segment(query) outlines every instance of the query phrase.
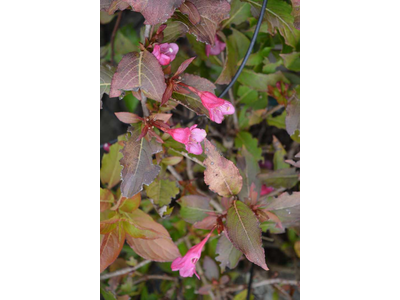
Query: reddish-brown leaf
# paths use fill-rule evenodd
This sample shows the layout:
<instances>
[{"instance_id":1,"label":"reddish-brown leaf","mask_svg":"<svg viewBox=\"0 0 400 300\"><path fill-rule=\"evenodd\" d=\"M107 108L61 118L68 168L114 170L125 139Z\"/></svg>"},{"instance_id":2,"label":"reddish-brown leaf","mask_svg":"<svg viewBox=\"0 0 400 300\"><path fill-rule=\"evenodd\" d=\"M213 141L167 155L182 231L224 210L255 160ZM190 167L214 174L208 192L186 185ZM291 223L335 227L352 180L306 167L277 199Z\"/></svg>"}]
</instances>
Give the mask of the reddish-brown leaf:
<instances>
[{"instance_id":1,"label":"reddish-brown leaf","mask_svg":"<svg viewBox=\"0 0 400 300\"><path fill-rule=\"evenodd\" d=\"M215 41L215 35L220 22L228 18L229 18L230 7L229 3L225 0L216 1L214 0L189 0L193 3L201 17L201 19L199 23L194 26L188 17L182 13L175 13L174 18L187 26L190 33L196 36L197 40L209 44L214 45Z\"/></svg>"},{"instance_id":2,"label":"reddish-brown leaf","mask_svg":"<svg viewBox=\"0 0 400 300\"><path fill-rule=\"evenodd\" d=\"M194 223L193 227L196 228L200 229L209 230L213 229L217 224L217 216L207 216L202 220L195 223Z\"/></svg>"},{"instance_id":3,"label":"reddish-brown leaf","mask_svg":"<svg viewBox=\"0 0 400 300\"><path fill-rule=\"evenodd\" d=\"M123 158L119 161L123 167L122 172L122 176L121 191L122 195L129 198L141 191L143 188L143 184L148 185L153 181L160 171L160 166L154 165L152 162L152 155L161 151L162 150L161 145L153 141L148 141L144 138L137 140L141 132L140 126L127 128L131 135L125 143L122 151Z\"/></svg>"},{"instance_id":4,"label":"reddish-brown leaf","mask_svg":"<svg viewBox=\"0 0 400 300\"><path fill-rule=\"evenodd\" d=\"M164 23L168 19L169 19L177 7L178 8L185 0L161 0L163 1L157 0L124 0L130 4L133 10L139 12L144 16L145 20L145 24L154 25L160 23Z\"/></svg>"},{"instance_id":5,"label":"reddish-brown leaf","mask_svg":"<svg viewBox=\"0 0 400 300\"><path fill-rule=\"evenodd\" d=\"M167 88L166 88L164 93L162 97L161 105L163 105L168 102L168 101L171 97L174 89L174 85L176 85L172 82L170 82L167 86Z\"/></svg>"},{"instance_id":6,"label":"reddish-brown leaf","mask_svg":"<svg viewBox=\"0 0 400 300\"><path fill-rule=\"evenodd\" d=\"M128 112L116 112L115 114L120 121L127 124L132 124L137 123L144 120L144 119L135 114Z\"/></svg>"},{"instance_id":7,"label":"reddish-brown leaf","mask_svg":"<svg viewBox=\"0 0 400 300\"><path fill-rule=\"evenodd\" d=\"M101 243L100 250L100 272L102 272L112 263L113 263L118 256L123 246L125 238L125 232L121 224L117 224L117 228L103 236Z\"/></svg>"},{"instance_id":8,"label":"reddish-brown leaf","mask_svg":"<svg viewBox=\"0 0 400 300\"><path fill-rule=\"evenodd\" d=\"M187 15L190 21L193 25L196 25L200 22L201 18L199 13L195 5L191 2L187 0L180 6L180 10L183 14Z\"/></svg>"},{"instance_id":9,"label":"reddish-brown leaf","mask_svg":"<svg viewBox=\"0 0 400 300\"><path fill-rule=\"evenodd\" d=\"M211 190L217 193L221 196L225 197L229 197L235 195L239 193L242 187L242 177L239 172L236 166L229 160L220 155L215 146L210 143L208 139L204 139L205 151L207 158L204 162L206 169L204 173L204 180Z\"/></svg>"},{"instance_id":10,"label":"reddish-brown leaf","mask_svg":"<svg viewBox=\"0 0 400 300\"><path fill-rule=\"evenodd\" d=\"M156 222L148 215L138 209L128 215L131 217L129 222L138 228L144 230L150 230L157 233L158 238L151 237L151 239L145 238L134 238L128 234L126 237L127 242L134 251L143 258L161 262L171 261L180 256L179 250L172 240L167 230L160 224Z\"/></svg>"},{"instance_id":11,"label":"reddish-brown leaf","mask_svg":"<svg viewBox=\"0 0 400 300\"><path fill-rule=\"evenodd\" d=\"M146 50L139 53L135 52L129 53L124 56L118 65L117 70L114 75L111 84L110 97L119 97L123 91L138 91L139 89L149 98L161 102L166 87L163 70L157 59L149 52Z\"/></svg>"},{"instance_id":12,"label":"reddish-brown leaf","mask_svg":"<svg viewBox=\"0 0 400 300\"><path fill-rule=\"evenodd\" d=\"M236 248L243 252L248 260L256 264L266 270L269 270L265 262L265 255L261 237L261 229L259 226L259 221L254 213L247 205L240 201L234 201L230 209L228 210L226 222L226 230L227 236Z\"/></svg>"},{"instance_id":13,"label":"reddish-brown leaf","mask_svg":"<svg viewBox=\"0 0 400 300\"><path fill-rule=\"evenodd\" d=\"M190 64L196 57L192 57L192 58L186 60L181 64L176 72L173 77L173 78L177 78L179 75L183 73Z\"/></svg>"}]
</instances>

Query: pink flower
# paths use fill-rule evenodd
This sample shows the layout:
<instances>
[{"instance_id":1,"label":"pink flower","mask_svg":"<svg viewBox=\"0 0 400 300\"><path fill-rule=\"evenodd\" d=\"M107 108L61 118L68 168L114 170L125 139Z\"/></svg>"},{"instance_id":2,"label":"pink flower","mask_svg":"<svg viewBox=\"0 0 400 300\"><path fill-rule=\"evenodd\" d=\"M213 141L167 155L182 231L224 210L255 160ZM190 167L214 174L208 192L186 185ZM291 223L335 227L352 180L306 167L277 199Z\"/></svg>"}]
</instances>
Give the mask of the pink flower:
<instances>
[{"instance_id":1,"label":"pink flower","mask_svg":"<svg viewBox=\"0 0 400 300\"><path fill-rule=\"evenodd\" d=\"M161 65L167 65L171 63L175 58L177 53L179 50L179 48L177 44L173 43L167 44L169 43L165 43L161 44L155 44L154 47L152 54L155 56Z\"/></svg>"},{"instance_id":2,"label":"pink flower","mask_svg":"<svg viewBox=\"0 0 400 300\"><path fill-rule=\"evenodd\" d=\"M202 103L208 110L210 115L210 119L215 122L219 124L223 121L224 117L224 115L230 115L235 113L235 109L234 107L230 102L220 98L209 92L207 92L197 91L197 93L201 99Z\"/></svg>"},{"instance_id":3,"label":"pink flower","mask_svg":"<svg viewBox=\"0 0 400 300\"><path fill-rule=\"evenodd\" d=\"M261 196L266 195L272 192L273 190L274 192L274 188L272 187L267 187L264 183L261 188L261 192L260 194Z\"/></svg>"},{"instance_id":4,"label":"pink flower","mask_svg":"<svg viewBox=\"0 0 400 300\"><path fill-rule=\"evenodd\" d=\"M203 150L200 144L206 136L206 130L196 128L197 123L189 128L181 128L171 129L166 132L171 135L173 139L185 145L188 152L193 154L200 155Z\"/></svg>"},{"instance_id":5,"label":"pink flower","mask_svg":"<svg viewBox=\"0 0 400 300\"><path fill-rule=\"evenodd\" d=\"M205 49L207 57L210 55L217 55L219 54L225 49L226 45L226 44L219 39L217 35L215 35L215 42L214 46L213 46L206 44L206 49Z\"/></svg>"},{"instance_id":6,"label":"pink flower","mask_svg":"<svg viewBox=\"0 0 400 300\"><path fill-rule=\"evenodd\" d=\"M184 257L179 257L174 260L171 265L172 272L173 271L178 271L179 269L179 273L181 277L192 277L194 273L198 277L196 278L200 279L199 275L196 273L195 266L196 262L198 261L201 256L201 253L204 246L210 236L212 232L210 232L203 241L198 244L194 246L188 251Z\"/></svg>"}]
</instances>

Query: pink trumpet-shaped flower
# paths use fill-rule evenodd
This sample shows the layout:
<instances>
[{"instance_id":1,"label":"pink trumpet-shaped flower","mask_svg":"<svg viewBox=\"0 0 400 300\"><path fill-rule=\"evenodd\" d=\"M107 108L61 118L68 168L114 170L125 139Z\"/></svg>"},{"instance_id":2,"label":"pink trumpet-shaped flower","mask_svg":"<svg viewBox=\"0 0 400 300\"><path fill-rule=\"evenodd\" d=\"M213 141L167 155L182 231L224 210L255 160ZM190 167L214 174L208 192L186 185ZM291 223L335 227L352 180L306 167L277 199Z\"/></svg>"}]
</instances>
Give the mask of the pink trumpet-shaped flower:
<instances>
[{"instance_id":1,"label":"pink trumpet-shaped flower","mask_svg":"<svg viewBox=\"0 0 400 300\"><path fill-rule=\"evenodd\" d=\"M167 44L169 43L165 43L161 44L155 44L154 47L152 54L155 56L161 65L167 65L171 63L175 58L177 53L179 50L179 48L177 44L173 43Z\"/></svg>"},{"instance_id":2,"label":"pink trumpet-shaped flower","mask_svg":"<svg viewBox=\"0 0 400 300\"><path fill-rule=\"evenodd\" d=\"M196 91L198 95L201 99L202 103L208 110L210 115L210 119L215 122L219 124L223 121L224 117L224 115L230 115L235 113L235 109L234 107L230 102L220 98L209 92Z\"/></svg>"},{"instance_id":3,"label":"pink trumpet-shaped flower","mask_svg":"<svg viewBox=\"0 0 400 300\"><path fill-rule=\"evenodd\" d=\"M197 123L189 128L181 128L171 129L166 132L171 135L173 139L185 145L188 152L193 154L200 155L203 150L200 144L206 136L206 130L196 128Z\"/></svg>"},{"instance_id":4,"label":"pink trumpet-shaped flower","mask_svg":"<svg viewBox=\"0 0 400 300\"><path fill-rule=\"evenodd\" d=\"M205 49L207 57L210 55L217 55L219 54L225 49L226 45L226 44L219 39L217 35L215 35L215 42L214 46L212 46L208 44L205 45L206 49Z\"/></svg>"},{"instance_id":5,"label":"pink trumpet-shaped flower","mask_svg":"<svg viewBox=\"0 0 400 300\"><path fill-rule=\"evenodd\" d=\"M194 246L187 252L185 256L176 258L172 263L171 266L172 271L178 271L179 269L179 273L181 277L192 277L194 273L196 275L199 280L200 278L199 276L196 272L195 265L201 256L201 253L204 246L210 236L212 232L212 230L206 237L205 239L198 244Z\"/></svg>"}]
</instances>

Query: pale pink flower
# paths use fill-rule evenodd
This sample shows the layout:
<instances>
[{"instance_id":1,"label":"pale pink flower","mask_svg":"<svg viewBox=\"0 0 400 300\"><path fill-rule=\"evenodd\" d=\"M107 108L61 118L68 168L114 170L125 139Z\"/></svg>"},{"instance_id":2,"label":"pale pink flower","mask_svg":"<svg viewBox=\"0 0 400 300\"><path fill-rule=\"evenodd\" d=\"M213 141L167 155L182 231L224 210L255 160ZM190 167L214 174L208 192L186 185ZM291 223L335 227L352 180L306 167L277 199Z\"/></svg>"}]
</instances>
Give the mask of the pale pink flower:
<instances>
[{"instance_id":1,"label":"pale pink flower","mask_svg":"<svg viewBox=\"0 0 400 300\"><path fill-rule=\"evenodd\" d=\"M217 55L219 54L225 49L226 45L226 44L219 39L217 35L215 35L215 42L214 46L208 45L210 44L206 44L205 49L207 57L210 55Z\"/></svg>"},{"instance_id":2,"label":"pale pink flower","mask_svg":"<svg viewBox=\"0 0 400 300\"><path fill-rule=\"evenodd\" d=\"M274 192L274 188L272 187L267 187L264 183L261 188L261 192L260 194L261 196L266 195L272 192L273 190Z\"/></svg>"},{"instance_id":3,"label":"pale pink flower","mask_svg":"<svg viewBox=\"0 0 400 300\"><path fill-rule=\"evenodd\" d=\"M196 128L197 123L189 128L177 128L168 130L167 133L171 135L173 139L185 145L186 150L190 153L197 154L195 155L200 155L203 150L200 144L206 136L206 130Z\"/></svg>"},{"instance_id":4,"label":"pale pink flower","mask_svg":"<svg viewBox=\"0 0 400 300\"><path fill-rule=\"evenodd\" d=\"M230 115L235 113L235 109L234 107L230 102L223 99L219 98L213 94L207 91L203 92L204 91L197 91L198 96L201 98L202 103L208 110L210 115L210 119L215 122L219 124L222 123L223 119L224 119L224 115Z\"/></svg>"},{"instance_id":5,"label":"pale pink flower","mask_svg":"<svg viewBox=\"0 0 400 300\"><path fill-rule=\"evenodd\" d=\"M174 43L165 43L161 44L155 44L153 50L152 54L155 56L161 65L167 65L171 63L174 60L179 49L178 45Z\"/></svg>"},{"instance_id":6,"label":"pale pink flower","mask_svg":"<svg viewBox=\"0 0 400 300\"><path fill-rule=\"evenodd\" d=\"M192 277L194 273L196 275L199 280L200 278L196 271L195 266L196 262L198 261L201 256L201 253L204 246L210 236L212 232L210 232L203 241L202 241L198 244L194 246L187 252L185 256L176 258L172 263L171 266L172 271L178 271L179 269L179 273L181 277Z\"/></svg>"}]
</instances>

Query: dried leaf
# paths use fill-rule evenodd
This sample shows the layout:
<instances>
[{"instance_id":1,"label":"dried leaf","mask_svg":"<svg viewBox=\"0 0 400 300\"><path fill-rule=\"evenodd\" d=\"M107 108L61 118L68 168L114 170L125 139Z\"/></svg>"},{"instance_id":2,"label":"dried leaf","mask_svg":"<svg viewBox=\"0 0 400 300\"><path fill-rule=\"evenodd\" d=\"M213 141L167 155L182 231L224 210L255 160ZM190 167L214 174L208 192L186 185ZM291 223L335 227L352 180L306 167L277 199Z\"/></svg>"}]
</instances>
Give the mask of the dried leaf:
<instances>
[{"instance_id":1,"label":"dried leaf","mask_svg":"<svg viewBox=\"0 0 400 300\"><path fill-rule=\"evenodd\" d=\"M265 255L261 237L261 229L259 226L259 222L253 211L245 204L239 201L234 201L230 209L228 210L226 222L226 232L229 239L235 247L244 253L248 260L256 264L266 270L269 270L265 262Z\"/></svg>"},{"instance_id":2,"label":"dried leaf","mask_svg":"<svg viewBox=\"0 0 400 300\"><path fill-rule=\"evenodd\" d=\"M113 77L111 84L110 97L119 97L123 91L138 91L139 89L149 98L161 102L166 86L163 70L157 59L149 52L146 50L139 53L135 52L129 53L124 56L118 65L117 70Z\"/></svg>"},{"instance_id":3,"label":"dried leaf","mask_svg":"<svg viewBox=\"0 0 400 300\"><path fill-rule=\"evenodd\" d=\"M140 126L133 127L129 127L127 131L131 133L131 135L125 143L121 152L123 156L120 162L123 167L121 175L122 176L121 191L122 195L129 198L143 190L143 184L147 185L151 184L161 170L160 166L154 165L152 162L152 155L161 151L162 149L160 145L153 140L149 142L144 138L137 140L141 132Z\"/></svg>"},{"instance_id":4,"label":"dried leaf","mask_svg":"<svg viewBox=\"0 0 400 300\"><path fill-rule=\"evenodd\" d=\"M213 0L191 0L201 17L199 24L193 25L187 16L181 13L176 12L173 17L178 21L181 22L187 26L190 33L196 36L197 40L209 44L214 45L215 40L214 40L217 29L221 21L229 18L230 4L225 0L221 0L217 1Z\"/></svg>"},{"instance_id":5,"label":"dried leaf","mask_svg":"<svg viewBox=\"0 0 400 300\"><path fill-rule=\"evenodd\" d=\"M125 232L121 224L117 224L117 228L103 236L101 243L100 250L100 272L102 272L112 263L113 263L118 256L123 246L125 238Z\"/></svg>"},{"instance_id":6,"label":"dried leaf","mask_svg":"<svg viewBox=\"0 0 400 300\"><path fill-rule=\"evenodd\" d=\"M242 252L235 248L233 244L229 241L229 240L224 233L219 239L216 248L216 254L218 254L215 259L220 262L221 271L223 272L225 271L225 267L229 267L231 269L235 268L237 265L239 261L242 256Z\"/></svg>"},{"instance_id":7,"label":"dried leaf","mask_svg":"<svg viewBox=\"0 0 400 300\"><path fill-rule=\"evenodd\" d=\"M181 217L187 222L192 223L192 224L196 222L201 221L207 217L209 212L215 212L211 208L209 203L210 199L206 197L195 195L189 195L183 197L179 199L178 203L179 203L181 207L180 212Z\"/></svg>"},{"instance_id":8,"label":"dried leaf","mask_svg":"<svg viewBox=\"0 0 400 300\"><path fill-rule=\"evenodd\" d=\"M204 162L206 169L204 173L204 180L211 190L217 193L221 196L225 197L229 197L235 195L239 193L242 187L242 178L236 166L229 160L220 155L215 146L210 143L208 139L204 139L205 151L207 158Z\"/></svg>"},{"instance_id":9,"label":"dried leaf","mask_svg":"<svg viewBox=\"0 0 400 300\"><path fill-rule=\"evenodd\" d=\"M184 94L177 91L175 91L172 95L173 100L193 111L199 115L204 115L209 117L209 113L207 109L203 105L199 96L192 92L188 94ZM185 74L181 75L181 79L180 81L201 91L207 91L213 93L216 87L213 83L206 79L195 75L185 73Z\"/></svg>"}]
</instances>

